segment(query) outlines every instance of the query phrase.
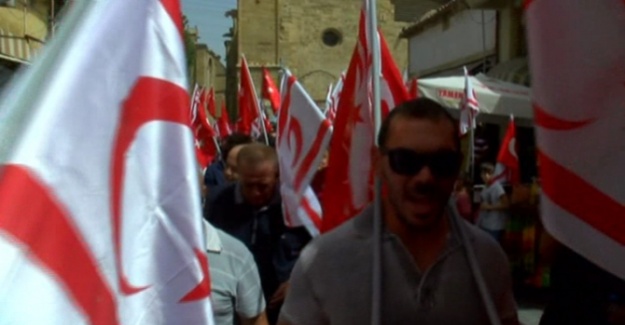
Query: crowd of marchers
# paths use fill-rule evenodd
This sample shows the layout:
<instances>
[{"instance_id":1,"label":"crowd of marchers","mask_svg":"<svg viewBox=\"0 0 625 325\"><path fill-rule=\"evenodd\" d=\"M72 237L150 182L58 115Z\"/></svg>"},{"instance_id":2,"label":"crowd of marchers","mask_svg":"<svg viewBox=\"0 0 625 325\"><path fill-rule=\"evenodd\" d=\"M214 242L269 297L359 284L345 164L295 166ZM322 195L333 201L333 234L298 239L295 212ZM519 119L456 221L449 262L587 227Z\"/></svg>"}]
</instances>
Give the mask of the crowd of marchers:
<instances>
[{"instance_id":1,"label":"crowd of marchers","mask_svg":"<svg viewBox=\"0 0 625 325\"><path fill-rule=\"evenodd\" d=\"M201 173L203 204L212 289L211 298L216 324L279 324L284 325L371 324L374 276L380 276L382 285L379 298L380 324L519 324L508 259L500 244L505 228L508 200L501 184L491 181L495 169L490 163L480 166L481 177L488 186L482 192L477 218L473 217L465 183L460 173L463 158L457 123L444 107L428 99L422 98L406 102L394 108L382 123L372 165L375 175L382 181L381 210L381 272L373 275L374 219L377 215L371 205L337 228L313 239L304 227L287 227L284 222L279 186L278 157L273 146L240 134L231 134L221 144L221 156ZM548 307L543 324L559 324L572 302ZM322 186L328 159L326 154L311 185L318 196L345 194L324 192ZM599 321L597 313L588 316Z\"/></svg>"}]
</instances>

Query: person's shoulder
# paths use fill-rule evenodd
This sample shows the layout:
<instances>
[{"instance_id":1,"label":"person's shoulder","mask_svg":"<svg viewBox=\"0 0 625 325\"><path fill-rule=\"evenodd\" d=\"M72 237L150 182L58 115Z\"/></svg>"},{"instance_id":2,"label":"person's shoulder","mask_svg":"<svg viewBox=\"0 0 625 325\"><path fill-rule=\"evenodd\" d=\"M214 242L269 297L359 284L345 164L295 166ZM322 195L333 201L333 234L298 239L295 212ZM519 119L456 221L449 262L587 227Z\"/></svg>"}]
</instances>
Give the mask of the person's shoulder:
<instances>
[{"instance_id":1,"label":"person's shoulder","mask_svg":"<svg viewBox=\"0 0 625 325\"><path fill-rule=\"evenodd\" d=\"M206 170L206 172L215 172L223 170L224 165L222 161L221 160L217 160L210 164L209 164Z\"/></svg>"},{"instance_id":2,"label":"person's shoulder","mask_svg":"<svg viewBox=\"0 0 625 325\"><path fill-rule=\"evenodd\" d=\"M247 247L241 241L234 237L219 229L216 229L218 235L222 245L222 249L221 254L228 258L233 260L237 264L245 264L252 260L253 260L253 256Z\"/></svg>"},{"instance_id":3,"label":"person's shoulder","mask_svg":"<svg viewBox=\"0 0 625 325\"><path fill-rule=\"evenodd\" d=\"M362 242L368 239L368 235L366 229L362 229L363 225L366 221L367 216L361 214L345 222L341 225L334 229L313 239L304 249L300 257L301 262L305 268L335 262L347 256L353 256L354 253L363 249Z\"/></svg>"},{"instance_id":4,"label":"person's shoulder","mask_svg":"<svg viewBox=\"0 0 625 325\"><path fill-rule=\"evenodd\" d=\"M500 244L489 234L483 230L465 220L461 220L474 247L477 256L481 263L490 263L494 262L507 264L507 257Z\"/></svg>"},{"instance_id":5,"label":"person's shoulder","mask_svg":"<svg viewBox=\"0 0 625 325\"><path fill-rule=\"evenodd\" d=\"M228 183L230 184L225 184L217 186L213 188L209 189L210 202L214 202L221 201L230 200L234 201L235 195L236 183Z\"/></svg>"}]
</instances>

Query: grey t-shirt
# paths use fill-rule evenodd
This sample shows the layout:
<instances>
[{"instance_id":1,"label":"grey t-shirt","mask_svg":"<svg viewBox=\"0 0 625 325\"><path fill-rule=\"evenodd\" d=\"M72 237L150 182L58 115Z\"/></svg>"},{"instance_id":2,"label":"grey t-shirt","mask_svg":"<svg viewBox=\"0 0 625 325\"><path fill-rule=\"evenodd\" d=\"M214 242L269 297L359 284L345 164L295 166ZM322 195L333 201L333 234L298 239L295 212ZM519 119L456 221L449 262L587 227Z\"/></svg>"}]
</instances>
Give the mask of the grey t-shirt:
<instances>
[{"instance_id":1,"label":"grey t-shirt","mask_svg":"<svg viewBox=\"0 0 625 325\"><path fill-rule=\"evenodd\" d=\"M331 324L342 325L370 323L372 287L372 209L367 209L361 214L330 233L316 238L303 252L292 273L290 288L280 318L290 324L305 325ZM463 247L452 233L449 238L447 247L433 266L425 272L421 272L407 250L395 235L385 231L382 244L383 266L382 324L388 325L399 324L488 324L488 317L475 283ZM503 324L517 324L516 305L512 294L509 267L506 257L498 244L484 232L462 221L473 246L484 277Z\"/></svg>"},{"instance_id":2,"label":"grey t-shirt","mask_svg":"<svg viewBox=\"0 0 625 325\"><path fill-rule=\"evenodd\" d=\"M257 316L266 309L258 271L252 255L243 243L222 231L217 229L216 232L221 243L221 251L208 249L209 269L211 280L211 299L215 323L217 325L227 325L238 324L238 316L245 318L252 318Z\"/></svg>"},{"instance_id":3,"label":"grey t-shirt","mask_svg":"<svg viewBox=\"0 0 625 325\"><path fill-rule=\"evenodd\" d=\"M505 229L508 218L507 212L500 210L493 210L491 211L480 211L477 223L478 226L485 229L497 231ZM495 182L484 189L481 193L481 201L491 205L498 204L502 196L506 194L504 188L499 182Z\"/></svg>"}]
</instances>

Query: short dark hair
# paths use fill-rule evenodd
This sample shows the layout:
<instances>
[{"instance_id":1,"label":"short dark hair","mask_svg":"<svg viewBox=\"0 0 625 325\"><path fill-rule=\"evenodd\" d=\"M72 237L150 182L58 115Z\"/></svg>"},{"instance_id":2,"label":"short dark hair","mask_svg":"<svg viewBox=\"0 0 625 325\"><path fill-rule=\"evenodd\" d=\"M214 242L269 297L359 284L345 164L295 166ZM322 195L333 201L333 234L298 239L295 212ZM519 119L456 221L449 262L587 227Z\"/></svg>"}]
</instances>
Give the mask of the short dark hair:
<instances>
[{"instance_id":1,"label":"short dark hair","mask_svg":"<svg viewBox=\"0 0 625 325\"><path fill-rule=\"evenodd\" d=\"M481 173L485 173L484 172L491 174L494 173L495 169L495 168L494 164L487 162L480 164L480 169Z\"/></svg>"},{"instance_id":2,"label":"short dark hair","mask_svg":"<svg viewBox=\"0 0 625 325\"><path fill-rule=\"evenodd\" d=\"M278 162L277 155L275 149L265 144L256 142L256 143L247 144L242 147L237 157L237 164L241 165L245 164L254 166L262 163L269 162L274 163L277 168Z\"/></svg>"},{"instance_id":3,"label":"short dark hair","mask_svg":"<svg viewBox=\"0 0 625 325\"><path fill-rule=\"evenodd\" d=\"M221 156L222 160L226 160L230 151L235 147L239 145L248 144L253 142L253 138L248 135L243 134L239 133L233 133L225 138L222 145L221 150Z\"/></svg>"},{"instance_id":4,"label":"short dark hair","mask_svg":"<svg viewBox=\"0 0 625 325\"><path fill-rule=\"evenodd\" d=\"M457 150L461 151L459 131L457 127L455 127L456 121L451 115L443 106L432 100L427 98L420 98L404 102L393 109L383 121L378 134L378 144L380 148L384 148L388 139L390 128L392 121L398 118L427 119L425 120L436 121L447 120L451 125L454 133L453 135Z\"/></svg>"}]
</instances>

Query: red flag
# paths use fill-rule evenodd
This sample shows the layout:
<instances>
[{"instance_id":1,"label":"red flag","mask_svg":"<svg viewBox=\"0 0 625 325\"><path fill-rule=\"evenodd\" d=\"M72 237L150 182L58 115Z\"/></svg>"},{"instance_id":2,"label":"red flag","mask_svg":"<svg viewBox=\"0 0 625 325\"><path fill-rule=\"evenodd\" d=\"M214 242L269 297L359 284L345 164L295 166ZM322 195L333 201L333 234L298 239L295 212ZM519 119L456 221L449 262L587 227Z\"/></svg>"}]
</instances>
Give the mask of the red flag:
<instances>
[{"instance_id":1,"label":"red flag","mask_svg":"<svg viewBox=\"0 0 625 325\"><path fill-rule=\"evenodd\" d=\"M418 82L417 78L414 78L410 80L408 84L408 92L411 98L411 99L415 99L419 97L418 94Z\"/></svg>"},{"instance_id":2,"label":"red flag","mask_svg":"<svg viewBox=\"0 0 625 325\"><path fill-rule=\"evenodd\" d=\"M516 184L520 183L520 173L516 136L516 129L513 116L511 116L510 122L498 154L497 163L492 181L493 182L498 181L504 183Z\"/></svg>"},{"instance_id":3,"label":"red flag","mask_svg":"<svg viewBox=\"0 0 625 325\"><path fill-rule=\"evenodd\" d=\"M323 232L330 230L357 214L372 201L373 194L372 153L374 149L374 130L372 114L371 69L372 56L367 36L368 2L364 1L360 16L358 43L353 53L341 93L331 142L325 189L326 193L341 193L333 195L324 195L323 207L324 215L322 227ZM399 71L394 62L382 34L378 32L380 39L382 79L380 83L383 115L398 104L409 99L409 97Z\"/></svg>"},{"instance_id":4,"label":"red flag","mask_svg":"<svg viewBox=\"0 0 625 325\"><path fill-rule=\"evenodd\" d=\"M268 100L270 103L274 114L276 114L280 108L280 101L281 103L280 93L273 80L268 70L264 67L262 68L263 74L262 95L264 100Z\"/></svg>"},{"instance_id":5,"label":"red flag","mask_svg":"<svg viewBox=\"0 0 625 325\"><path fill-rule=\"evenodd\" d=\"M281 86L284 98L283 107L279 113L278 125L277 146L279 160L282 202L286 225L291 226L305 226L313 236L318 235L320 230L322 221L321 206L310 185L329 142L331 133L331 125L295 77L287 70Z\"/></svg>"},{"instance_id":6,"label":"red flag","mask_svg":"<svg viewBox=\"0 0 625 325\"><path fill-rule=\"evenodd\" d=\"M254 122L260 115L260 108L258 98L254 86L251 74L245 57L242 57L241 62L240 78L239 97L239 115L236 128L239 133L250 135L252 130L252 126Z\"/></svg>"},{"instance_id":7,"label":"red flag","mask_svg":"<svg viewBox=\"0 0 625 325\"><path fill-rule=\"evenodd\" d=\"M197 157L201 167L204 168L214 159L218 152L215 142L216 132L210 124L209 121L204 103L200 103L200 105L195 105L192 120L192 125L194 132ZM200 91L200 93L206 94L206 91ZM209 101L211 98L209 95ZM214 100L213 105L214 107Z\"/></svg>"},{"instance_id":8,"label":"red flag","mask_svg":"<svg viewBox=\"0 0 625 325\"><path fill-rule=\"evenodd\" d=\"M536 0L526 2L526 12L530 50L532 79L532 91L542 189L542 217L545 227L554 237L586 258L619 277L625 279L625 204L625 188L622 183L625 178L625 152L622 141L625 124L625 41L625 1L607 0L592 1L576 0L560 0L542 1Z\"/></svg>"},{"instance_id":9,"label":"red flag","mask_svg":"<svg viewBox=\"0 0 625 325\"><path fill-rule=\"evenodd\" d=\"M10 116L26 116L11 122L19 124L8 129L2 119L1 139L14 138L9 148L4 148L0 178L0 317L3 323L30 324L211 324L208 269L202 230L197 164L194 160L193 137L190 120L182 21L179 2L174 0L146 0L142 1L90 1L67 17L65 28L39 58L38 64L29 69L10 94L3 98L2 112ZM33 299L46 304L33 310Z\"/></svg>"},{"instance_id":10,"label":"red flag","mask_svg":"<svg viewBox=\"0 0 625 325\"><path fill-rule=\"evenodd\" d=\"M216 132L221 138L228 137L231 133L232 135L232 130L228 112L225 105L225 101L222 101L222 105L221 109L220 116L217 121Z\"/></svg>"},{"instance_id":11,"label":"red flag","mask_svg":"<svg viewBox=\"0 0 625 325\"><path fill-rule=\"evenodd\" d=\"M208 92L204 92L206 97L205 104L206 109L207 107L208 112L213 119L217 116L216 113L216 108L214 90L211 86L211 88Z\"/></svg>"}]
</instances>

